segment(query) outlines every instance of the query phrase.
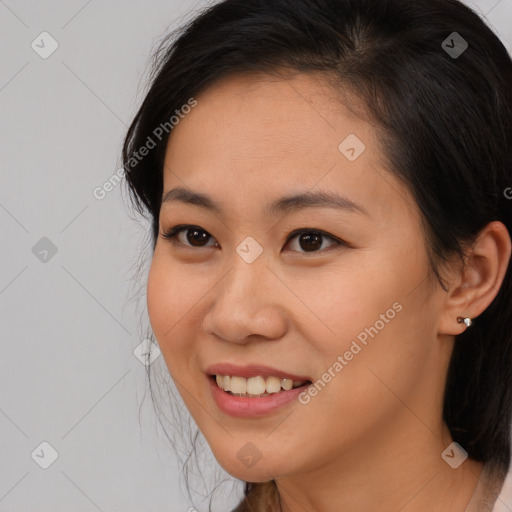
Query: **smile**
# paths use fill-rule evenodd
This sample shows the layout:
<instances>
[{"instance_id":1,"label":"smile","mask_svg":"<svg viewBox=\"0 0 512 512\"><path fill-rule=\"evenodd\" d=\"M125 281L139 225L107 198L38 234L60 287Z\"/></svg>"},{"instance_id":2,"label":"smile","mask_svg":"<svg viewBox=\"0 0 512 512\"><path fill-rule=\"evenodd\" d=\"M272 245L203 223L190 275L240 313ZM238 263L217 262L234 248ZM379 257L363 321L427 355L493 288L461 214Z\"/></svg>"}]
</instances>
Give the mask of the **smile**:
<instances>
[{"instance_id":1,"label":"smile","mask_svg":"<svg viewBox=\"0 0 512 512\"><path fill-rule=\"evenodd\" d=\"M292 379L269 376L268 377L258 376L247 378L241 376L215 375L216 383L218 387L231 394L237 396L250 397L254 398L267 396L303 386L308 381L293 381Z\"/></svg>"}]
</instances>

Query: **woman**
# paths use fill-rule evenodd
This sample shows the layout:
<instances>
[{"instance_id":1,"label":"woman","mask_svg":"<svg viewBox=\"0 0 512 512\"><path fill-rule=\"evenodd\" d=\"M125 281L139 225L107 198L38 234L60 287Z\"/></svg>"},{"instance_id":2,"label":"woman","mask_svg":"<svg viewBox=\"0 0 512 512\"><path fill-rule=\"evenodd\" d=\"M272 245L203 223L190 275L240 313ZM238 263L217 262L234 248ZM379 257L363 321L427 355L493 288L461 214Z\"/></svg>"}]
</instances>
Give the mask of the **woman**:
<instances>
[{"instance_id":1,"label":"woman","mask_svg":"<svg viewBox=\"0 0 512 512\"><path fill-rule=\"evenodd\" d=\"M163 42L149 91L126 136L122 158L135 205L152 216L153 256L147 284L147 306L152 329L180 395L220 465L245 484L245 496L236 511L490 511L505 504L499 495L509 469L512 405L512 278L511 274L512 184L512 61L500 41L472 10L455 0L227 0L210 7L184 28L176 40Z\"/></svg>"}]
</instances>

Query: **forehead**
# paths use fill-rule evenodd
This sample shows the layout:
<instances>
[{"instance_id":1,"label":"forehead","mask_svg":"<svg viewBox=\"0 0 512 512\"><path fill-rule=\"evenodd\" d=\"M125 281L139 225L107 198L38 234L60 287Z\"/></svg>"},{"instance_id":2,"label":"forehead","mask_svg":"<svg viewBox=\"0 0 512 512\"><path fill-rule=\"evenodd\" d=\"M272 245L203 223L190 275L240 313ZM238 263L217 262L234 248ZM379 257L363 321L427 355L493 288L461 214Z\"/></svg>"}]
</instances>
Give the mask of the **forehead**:
<instances>
[{"instance_id":1,"label":"forehead","mask_svg":"<svg viewBox=\"0 0 512 512\"><path fill-rule=\"evenodd\" d=\"M164 173L164 193L175 186L184 186L195 190L208 191L213 196L233 200L240 208L252 198L266 202L287 192L296 192L313 189L335 190L361 203L373 203L374 210L390 208L383 200L380 205L376 198L384 199L388 191L390 202L402 185L397 182L389 186L394 178L384 170L382 164L382 153L376 132L371 124L357 116L340 101L340 95L324 81L315 76L299 75L285 79L260 75L230 77L218 82L196 98L198 104L173 129L167 146ZM398 192L403 199L408 194L403 189Z\"/></svg>"},{"instance_id":2,"label":"forehead","mask_svg":"<svg viewBox=\"0 0 512 512\"><path fill-rule=\"evenodd\" d=\"M328 148L336 150L341 137L353 131L359 132L360 136L368 140L371 134L370 125L350 112L340 101L334 89L315 76L303 75L286 78L257 75L243 75L226 78L207 89L197 99L198 104L188 116L173 129L170 139L182 138L183 125L191 125L187 137L202 138L207 136L206 144L222 143L231 157L238 156L243 158L264 159L276 155L310 151L317 159L321 150ZM267 150L264 154L259 151L263 146Z\"/></svg>"},{"instance_id":3,"label":"forehead","mask_svg":"<svg viewBox=\"0 0 512 512\"><path fill-rule=\"evenodd\" d=\"M195 143L198 150L221 152L227 150L226 158L237 158L263 161L284 156L288 158L307 152L317 160L325 150L336 151L339 143L347 135L355 131L369 142L372 135L370 125L354 115L341 103L337 93L316 75L301 75L285 78L263 75L239 75L223 79L207 89L197 97L197 105L190 114L173 129L169 144L173 150L173 139Z\"/></svg>"}]
</instances>

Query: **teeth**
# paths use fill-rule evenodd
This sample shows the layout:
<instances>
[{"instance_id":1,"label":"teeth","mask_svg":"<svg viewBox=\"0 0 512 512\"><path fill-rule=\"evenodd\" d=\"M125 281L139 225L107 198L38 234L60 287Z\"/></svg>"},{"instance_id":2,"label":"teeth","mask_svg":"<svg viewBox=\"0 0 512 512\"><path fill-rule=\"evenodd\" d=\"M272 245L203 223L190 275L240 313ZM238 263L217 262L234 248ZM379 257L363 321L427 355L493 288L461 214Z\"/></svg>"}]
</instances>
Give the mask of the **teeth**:
<instances>
[{"instance_id":1,"label":"teeth","mask_svg":"<svg viewBox=\"0 0 512 512\"><path fill-rule=\"evenodd\" d=\"M231 379L230 390L232 393L239 394L243 394L247 393L247 379L240 377L236 376L232 376Z\"/></svg>"},{"instance_id":2,"label":"teeth","mask_svg":"<svg viewBox=\"0 0 512 512\"><path fill-rule=\"evenodd\" d=\"M283 389L288 390L292 389L293 385L293 381L289 379L285 379L281 382L281 387L282 385Z\"/></svg>"},{"instance_id":3,"label":"teeth","mask_svg":"<svg viewBox=\"0 0 512 512\"><path fill-rule=\"evenodd\" d=\"M269 393L276 393L280 391L281 389L281 379L278 378L273 376L271 376L266 378L266 391Z\"/></svg>"},{"instance_id":4,"label":"teeth","mask_svg":"<svg viewBox=\"0 0 512 512\"><path fill-rule=\"evenodd\" d=\"M218 386L224 390L233 394L243 396L266 396L270 394L278 393L282 390L290 390L293 388L299 387L306 383L305 381L299 381L295 382L288 378L283 379L273 376L265 378L261 376L253 377L247 379L239 376L230 376L216 375L216 381Z\"/></svg>"},{"instance_id":5,"label":"teeth","mask_svg":"<svg viewBox=\"0 0 512 512\"><path fill-rule=\"evenodd\" d=\"M253 395L258 395L262 394L266 392L266 383L264 378L260 376L252 377L247 380L247 386L246 393Z\"/></svg>"}]
</instances>

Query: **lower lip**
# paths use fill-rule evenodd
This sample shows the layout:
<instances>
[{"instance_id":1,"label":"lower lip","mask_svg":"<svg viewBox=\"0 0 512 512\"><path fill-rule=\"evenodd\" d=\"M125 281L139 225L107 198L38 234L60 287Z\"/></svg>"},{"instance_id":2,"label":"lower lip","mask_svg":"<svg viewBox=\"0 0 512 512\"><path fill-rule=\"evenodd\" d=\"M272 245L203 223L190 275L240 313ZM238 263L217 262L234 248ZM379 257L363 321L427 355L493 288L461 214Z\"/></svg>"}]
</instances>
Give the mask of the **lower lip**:
<instances>
[{"instance_id":1,"label":"lower lip","mask_svg":"<svg viewBox=\"0 0 512 512\"><path fill-rule=\"evenodd\" d=\"M264 397L253 397L255 398L236 396L231 394L221 389L211 377L207 375L207 378L211 387L213 396L218 406L224 413L237 417L261 417L273 413L296 399L310 384L309 383L297 388L272 394Z\"/></svg>"}]
</instances>

